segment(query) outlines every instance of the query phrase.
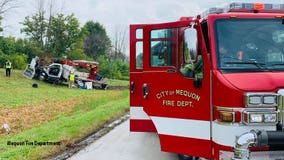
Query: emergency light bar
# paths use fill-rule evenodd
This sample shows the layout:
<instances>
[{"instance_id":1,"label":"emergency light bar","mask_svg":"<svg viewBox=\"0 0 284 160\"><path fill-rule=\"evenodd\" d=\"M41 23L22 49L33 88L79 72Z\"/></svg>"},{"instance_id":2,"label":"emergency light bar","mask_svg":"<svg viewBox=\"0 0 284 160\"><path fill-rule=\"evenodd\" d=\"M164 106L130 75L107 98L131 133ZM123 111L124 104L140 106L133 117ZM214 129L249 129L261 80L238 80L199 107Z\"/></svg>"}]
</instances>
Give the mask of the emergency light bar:
<instances>
[{"instance_id":1,"label":"emergency light bar","mask_svg":"<svg viewBox=\"0 0 284 160\"><path fill-rule=\"evenodd\" d=\"M277 12L284 12L284 4L272 4L256 3L233 3L229 5L229 12L244 12L255 11L272 12L276 13Z\"/></svg>"},{"instance_id":2,"label":"emergency light bar","mask_svg":"<svg viewBox=\"0 0 284 160\"><path fill-rule=\"evenodd\" d=\"M284 4L273 4L255 3L231 3L225 7L216 7L210 8L201 14L202 17L204 17L210 14L216 14L234 12L246 12L250 13L252 12L259 13L257 12L268 13L284 13Z\"/></svg>"}]
</instances>

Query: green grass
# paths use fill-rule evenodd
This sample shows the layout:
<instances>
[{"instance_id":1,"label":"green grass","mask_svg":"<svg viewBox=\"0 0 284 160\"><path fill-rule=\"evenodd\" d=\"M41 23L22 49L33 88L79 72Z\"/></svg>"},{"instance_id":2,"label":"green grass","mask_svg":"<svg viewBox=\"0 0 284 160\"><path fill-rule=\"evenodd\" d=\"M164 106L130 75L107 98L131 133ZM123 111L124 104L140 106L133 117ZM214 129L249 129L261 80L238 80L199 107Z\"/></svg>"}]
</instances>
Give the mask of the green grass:
<instances>
[{"instance_id":1,"label":"green grass","mask_svg":"<svg viewBox=\"0 0 284 160\"><path fill-rule=\"evenodd\" d=\"M7 107L12 107L25 104L36 104L40 103L45 100L49 99L63 101L71 97L80 96L86 93L86 91L78 90L71 90L68 88L64 86L59 86L51 84L46 83L41 81L30 80L23 77L21 73L23 72L18 70L13 70L12 72L12 76L10 77L0 76L0 85L1 92L0 97L0 106ZM32 83L37 83L39 87L37 88L32 88ZM4 72L4 70L0 70L0 74L1 75L1 71Z\"/></svg>"},{"instance_id":2,"label":"green grass","mask_svg":"<svg viewBox=\"0 0 284 160\"><path fill-rule=\"evenodd\" d=\"M30 80L22 77L22 71L17 70L13 70L10 78L4 76L4 72L3 68L0 72L0 88L2 91L0 95L0 106L7 107L13 107L19 105L26 104L24 103L32 104L36 104L40 103L45 100L64 101L69 98L80 96L82 96L89 92L93 92L94 91L79 90L73 89L71 90L65 86L61 86L50 84L40 81ZM128 81L109 79L109 86L128 86ZM37 88L32 88L32 83L37 83L39 87Z\"/></svg>"},{"instance_id":3,"label":"green grass","mask_svg":"<svg viewBox=\"0 0 284 160\"><path fill-rule=\"evenodd\" d=\"M116 91L70 89L65 86L58 86L38 81L30 80L22 77L21 71L12 71L12 77L8 78L4 76L4 71L0 69L0 125L4 119L8 120L11 126L12 132L9 134L4 133L0 134L0 159L41 159L58 152L66 147L66 145L73 143L99 128L104 124L122 115L128 111L129 96L127 90ZM35 141L40 142L60 142L60 145L40 146L33 144ZM6 144L10 141L13 142L24 142L24 145L14 146ZM35 89L31 87L33 83L38 83L39 87ZM121 83L129 84L128 83L117 81ZM4 113L8 113L6 118ZM11 96L11 98L6 97Z\"/></svg>"},{"instance_id":4,"label":"green grass","mask_svg":"<svg viewBox=\"0 0 284 160\"><path fill-rule=\"evenodd\" d=\"M129 84L129 82L127 81L121 80L109 79L109 85L112 86L128 86Z\"/></svg>"}]
</instances>

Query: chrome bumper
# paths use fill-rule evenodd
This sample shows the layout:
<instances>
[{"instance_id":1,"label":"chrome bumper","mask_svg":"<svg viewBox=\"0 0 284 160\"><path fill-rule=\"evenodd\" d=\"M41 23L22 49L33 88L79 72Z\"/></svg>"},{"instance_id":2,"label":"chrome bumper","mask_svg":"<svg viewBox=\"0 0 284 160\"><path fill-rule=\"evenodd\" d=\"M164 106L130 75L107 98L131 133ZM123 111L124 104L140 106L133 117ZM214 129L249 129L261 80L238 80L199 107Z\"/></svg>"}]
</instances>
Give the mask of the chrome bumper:
<instances>
[{"instance_id":1,"label":"chrome bumper","mask_svg":"<svg viewBox=\"0 0 284 160\"><path fill-rule=\"evenodd\" d=\"M251 160L253 156L250 151L249 148L250 146L259 147L267 147L267 146L272 150L277 150L279 151L259 152L254 152L260 154L261 154L263 160L263 156L268 156L273 158L270 159L284 160L284 132L282 131L258 131L252 130L249 132L245 133L238 137L236 137L236 140L234 150L234 154L233 159L236 160Z\"/></svg>"},{"instance_id":2,"label":"chrome bumper","mask_svg":"<svg viewBox=\"0 0 284 160\"><path fill-rule=\"evenodd\" d=\"M284 151L262 151L258 152L251 152L250 155L249 160L284 160ZM220 155L219 160L236 160L235 158L231 158L234 157L234 153L232 152L224 151L220 151Z\"/></svg>"}]
</instances>

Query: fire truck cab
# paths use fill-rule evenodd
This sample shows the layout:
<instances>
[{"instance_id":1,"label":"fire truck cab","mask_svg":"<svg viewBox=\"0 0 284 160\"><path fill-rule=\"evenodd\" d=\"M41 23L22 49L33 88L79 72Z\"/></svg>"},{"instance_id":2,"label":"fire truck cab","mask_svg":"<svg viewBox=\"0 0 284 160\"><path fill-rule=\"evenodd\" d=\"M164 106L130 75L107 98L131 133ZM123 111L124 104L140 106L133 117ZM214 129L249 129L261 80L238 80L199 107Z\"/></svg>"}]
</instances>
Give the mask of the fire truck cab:
<instances>
[{"instance_id":1,"label":"fire truck cab","mask_svg":"<svg viewBox=\"0 0 284 160\"><path fill-rule=\"evenodd\" d=\"M195 17L183 17L174 22L155 24L136 24L130 25L130 131L137 132L157 132L159 138L162 151L170 152L195 157L218 160L241 160L254 159L269 160L284 159L283 97L284 93L284 4L238 3L232 3L224 8L212 8L202 14Z\"/></svg>"}]
</instances>

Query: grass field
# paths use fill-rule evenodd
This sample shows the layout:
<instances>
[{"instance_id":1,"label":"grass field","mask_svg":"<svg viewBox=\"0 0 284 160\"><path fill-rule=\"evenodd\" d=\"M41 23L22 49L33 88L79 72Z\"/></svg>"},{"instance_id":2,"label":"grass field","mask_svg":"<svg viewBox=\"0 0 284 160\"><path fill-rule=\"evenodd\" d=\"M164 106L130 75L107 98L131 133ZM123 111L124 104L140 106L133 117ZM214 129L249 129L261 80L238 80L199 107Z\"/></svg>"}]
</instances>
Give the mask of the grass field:
<instances>
[{"instance_id":1,"label":"grass field","mask_svg":"<svg viewBox=\"0 0 284 160\"><path fill-rule=\"evenodd\" d=\"M59 86L39 81L31 80L27 79L22 76L22 71L13 70L10 78L4 76L4 70L0 68L0 125L7 123L10 127L12 131L8 134L2 130L0 134L0 159L41 159L62 150L67 146L82 138L101 127L106 123L124 114L128 111L129 99L128 90L92 90L70 89L65 86ZM110 80L111 85L126 85L129 83L124 81ZM39 88L32 88L32 83L37 83Z\"/></svg>"}]
</instances>

